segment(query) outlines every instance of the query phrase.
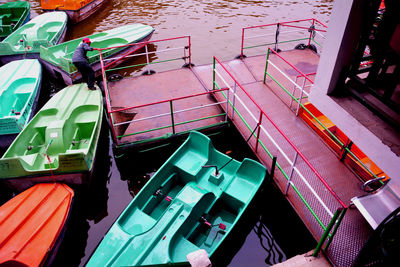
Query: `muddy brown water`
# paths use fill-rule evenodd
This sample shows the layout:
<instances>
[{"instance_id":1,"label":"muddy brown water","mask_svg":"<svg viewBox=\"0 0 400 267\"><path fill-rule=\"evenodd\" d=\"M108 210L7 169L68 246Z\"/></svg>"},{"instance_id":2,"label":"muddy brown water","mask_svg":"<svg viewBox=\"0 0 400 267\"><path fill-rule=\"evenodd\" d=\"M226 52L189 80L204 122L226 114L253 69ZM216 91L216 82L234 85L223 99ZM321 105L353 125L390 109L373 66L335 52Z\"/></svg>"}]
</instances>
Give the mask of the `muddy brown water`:
<instances>
[{"instance_id":1,"label":"muddy brown water","mask_svg":"<svg viewBox=\"0 0 400 267\"><path fill-rule=\"evenodd\" d=\"M159 0L155 1L139 0L135 1L121 0L109 0L102 9L86 20L76 25L69 26L66 39L71 39L131 23L141 23L150 25L155 28L152 40L188 35L192 37L192 62L198 65L211 63L213 55L222 60L229 60L240 54L241 32L242 27L307 18L315 18L327 24L334 0L299 1L285 0L263 1L243 1L238 0L224 1L203 0L193 1ZM76 189L76 195L68 226L55 259L53 266L84 266L108 229L145 183L180 144L179 142L149 152L138 154L134 152L125 154L118 158L114 156L108 131L105 127L99 148L92 185L85 189ZM228 243L223 245L213 260L214 266L269 266L296 255L304 253L314 248L316 243L280 192L272 186L268 186L256 199ZM221 151L233 151L229 154L240 161L245 157L255 158L246 143L233 127L231 127L212 137L215 146ZM32 6L31 17L42 13L39 0L30 1ZM7 201L10 192L5 191L2 195L1 202ZM46 84L54 91L60 90L60 85ZM44 93L41 102L47 101L50 93Z\"/></svg>"}]
</instances>

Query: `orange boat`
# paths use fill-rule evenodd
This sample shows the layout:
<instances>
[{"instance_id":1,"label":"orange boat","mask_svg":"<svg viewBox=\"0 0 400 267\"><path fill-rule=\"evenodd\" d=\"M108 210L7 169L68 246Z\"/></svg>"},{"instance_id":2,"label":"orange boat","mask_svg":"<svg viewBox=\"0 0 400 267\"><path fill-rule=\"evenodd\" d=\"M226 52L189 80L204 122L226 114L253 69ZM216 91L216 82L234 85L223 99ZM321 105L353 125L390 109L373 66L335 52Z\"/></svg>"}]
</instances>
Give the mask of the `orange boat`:
<instances>
[{"instance_id":1,"label":"orange boat","mask_svg":"<svg viewBox=\"0 0 400 267\"><path fill-rule=\"evenodd\" d=\"M72 23L77 23L85 19L91 15L99 9L107 0L41 0L41 6L44 11L65 11L68 15Z\"/></svg>"},{"instance_id":2,"label":"orange boat","mask_svg":"<svg viewBox=\"0 0 400 267\"><path fill-rule=\"evenodd\" d=\"M328 133L328 131L318 123L315 119L316 118L339 140L348 147L351 151L375 176L380 177L385 176L387 180L389 177L349 139L338 127L314 106L309 101L303 106L314 115L314 118L302 108L299 110L299 116L312 128L337 155L343 162L351 168L365 181L372 179L374 176L368 171L350 154L344 153L345 151L340 143Z\"/></svg>"},{"instance_id":3,"label":"orange boat","mask_svg":"<svg viewBox=\"0 0 400 267\"><path fill-rule=\"evenodd\" d=\"M73 190L66 185L62 184L53 183L51 184L38 184L21 193L4 204L0 208L0 266L41 266L50 264L54 257L62 238L65 228L65 223L69 215L71 204L74 194Z\"/></svg>"}]
</instances>

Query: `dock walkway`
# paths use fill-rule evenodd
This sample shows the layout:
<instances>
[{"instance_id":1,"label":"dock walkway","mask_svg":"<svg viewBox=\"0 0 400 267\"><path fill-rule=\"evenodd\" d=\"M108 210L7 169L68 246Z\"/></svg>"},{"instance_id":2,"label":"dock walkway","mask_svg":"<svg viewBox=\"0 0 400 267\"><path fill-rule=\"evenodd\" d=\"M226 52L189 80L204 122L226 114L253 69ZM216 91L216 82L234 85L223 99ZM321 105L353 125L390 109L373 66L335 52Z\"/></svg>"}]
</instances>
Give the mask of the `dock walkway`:
<instances>
[{"instance_id":1,"label":"dock walkway","mask_svg":"<svg viewBox=\"0 0 400 267\"><path fill-rule=\"evenodd\" d=\"M177 125L187 131L211 124L219 124L222 120L226 112L245 140L257 129L257 122L247 111L261 108L270 119L263 118L261 125L269 134L259 134L261 143L269 150L272 155L277 156L280 166L286 173L290 173L291 166L290 161L279 161L285 157L296 162L296 152L287 140L285 140L275 126L276 125L301 152L335 192L342 201L348 206L352 197L362 195L362 183L353 172L348 169L313 130L304 123L302 119L296 116L294 103L280 87L270 79L263 83L266 56L257 56L241 59L237 59L222 63L236 80L236 82L228 75L222 73L216 80L224 80L233 88L238 82L251 96L247 97L243 91L237 91L237 103L235 112L228 108L221 94L199 96L196 100L184 101L174 105L174 109L190 110L190 104L212 107L193 110L191 115L187 113L181 113L181 121L190 121L193 115L210 118L208 120L194 121L188 124ZM213 90L213 64L181 69L131 78L109 84L111 105L117 107L138 106L164 99L181 97L191 94L199 94ZM373 231L358 210L349 208L346 213L326 253L335 266L351 266L362 246ZM291 181L302 194L305 200L321 219L323 224L327 225L332 216L329 210L335 211L338 207L338 202L316 177L313 170L303 161L297 160L296 167L308 182L303 182L301 175L293 175ZM146 124L145 129L161 127L157 134L162 137L166 132L162 125L168 124L171 118L167 116L163 120L155 119L144 121L139 119L160 114L168 114L168 102L141 110L135 118L138 122L129 126L125 133L125 139L131 141L157 137L153 131L132 135L130 133ZM294 190L289 188L286 197L316 240L318 241L323 233L320 223L314 218ZM316 72L319 56L307 49L285 51L292 64L305 73ZM264 150L257 147L255 138L251 138L249 144L261 162L268 166L272 163L271 156ZM274 181L283 193L286 191L287 179L281 172L276 171ZM282 65L285 74L295 80L297 73ZM239 114L250 123L246 124L240 119ZM274 142L279 143L279 148L275 147ZM315 192L310 192L309 187L314 188ZM294 243L302 240L293 240ZM220 66L215 67L221 71ZM252 102L251 97L257 104Z\"/></svg>"}]
</instances>

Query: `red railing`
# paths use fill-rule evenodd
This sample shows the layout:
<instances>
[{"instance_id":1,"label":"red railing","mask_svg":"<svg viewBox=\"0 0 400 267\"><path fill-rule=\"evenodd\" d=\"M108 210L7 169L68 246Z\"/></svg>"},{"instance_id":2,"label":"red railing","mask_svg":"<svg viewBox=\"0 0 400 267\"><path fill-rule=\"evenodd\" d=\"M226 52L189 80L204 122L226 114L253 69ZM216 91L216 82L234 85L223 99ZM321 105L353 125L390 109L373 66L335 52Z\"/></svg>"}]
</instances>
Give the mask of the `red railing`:
<instances>
[{"instance_id":1,"label":"red railing","mask_svg":"<svg viewBox=\"0 0 400 267\"><path fill-rule=\"evenodd\" d=\"M347 208L347 206L339 197L328 184L319 173L312 165L308 160L296 146L283 132L276 124L265 112L262 108L244 88L237 81L233 76L219 60L215 57L214 58L230 77L252 102L257 108L263 116L265 116L268 120L282 136L298 154L304 161L309 167L312 171L334 197L340 204L343 208ZM303 74L305 78L310 79L305 75Z\"/></svg>"}]
</instances>

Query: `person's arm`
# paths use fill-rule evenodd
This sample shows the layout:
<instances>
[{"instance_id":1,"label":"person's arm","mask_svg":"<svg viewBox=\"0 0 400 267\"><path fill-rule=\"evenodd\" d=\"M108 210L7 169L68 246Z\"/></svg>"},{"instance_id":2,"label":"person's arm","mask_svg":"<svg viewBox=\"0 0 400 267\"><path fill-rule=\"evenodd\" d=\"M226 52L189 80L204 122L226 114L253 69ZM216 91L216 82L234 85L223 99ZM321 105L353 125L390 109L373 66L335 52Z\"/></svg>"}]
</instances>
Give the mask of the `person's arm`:
<instances>
[{"instance_id":1,"label":"person's arm","mask_svg":"<svg viewBox=\"0 0 400 267\"><path fill-rule=\"evenodd\" d=\"M84 43L83 47L85 51L93 51L93 48L91 47L86 43Z\"/></svg>"}]
</instances>

